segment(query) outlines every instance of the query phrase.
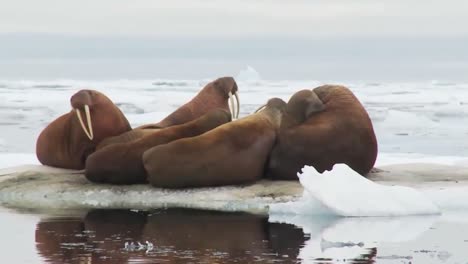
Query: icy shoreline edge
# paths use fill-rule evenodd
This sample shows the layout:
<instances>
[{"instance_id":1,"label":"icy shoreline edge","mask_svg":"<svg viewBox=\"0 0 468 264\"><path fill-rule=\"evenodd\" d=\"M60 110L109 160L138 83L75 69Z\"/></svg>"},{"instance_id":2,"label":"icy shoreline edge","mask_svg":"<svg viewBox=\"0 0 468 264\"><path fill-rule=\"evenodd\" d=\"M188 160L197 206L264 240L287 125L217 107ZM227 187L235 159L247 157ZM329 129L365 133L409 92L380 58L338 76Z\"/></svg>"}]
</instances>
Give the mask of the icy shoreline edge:
<instances>
[{"instance_id":1,"label":"icy shoreline edge","mask_svg":"<svg viewBox=\"0 0 468 264\"><path fill-rule=\"evenodd\" d=\"M92 183L86 180L80 172L63 170L39 166L16 167L22 171L5 173L0 170L0 200L2 206L20 208L50 208L73 209L90 208L137 209L150 209L176 207L228 211L241 211L257 213L267 213L269 204L296 200L301 197L303 189L299 182L273 181L264 180L251 185L175 190L156 188L146 185L124 185L120 186Z\"/></svg>"},{"instance_id":2,"label":"icy shoreline edge","mask_svg":"<svg viewBox=\"0 0 468 264\"><path fill-rule=\"evenodd\" d=\"M256 213L269 213L269 205L295 201L301 198L304 189L298 181L277 181L263 180L249 185L175 190L156 188L146 185L127 185L119 186L89 183L80 172L53 168L37 165L26 165L0 170L0 204L6 207L30 209L89 209L96 208L129 209L147 209L170 208L174 207L226 211L238 211ZM436 198L438 204L445 208L458 207L468 208L464 201L468 196L468 167L436 164L413 163L382 166L380 171L370 174L370 179L381 184L409 186L419 189Z\"/></svg>"}]
</instances>

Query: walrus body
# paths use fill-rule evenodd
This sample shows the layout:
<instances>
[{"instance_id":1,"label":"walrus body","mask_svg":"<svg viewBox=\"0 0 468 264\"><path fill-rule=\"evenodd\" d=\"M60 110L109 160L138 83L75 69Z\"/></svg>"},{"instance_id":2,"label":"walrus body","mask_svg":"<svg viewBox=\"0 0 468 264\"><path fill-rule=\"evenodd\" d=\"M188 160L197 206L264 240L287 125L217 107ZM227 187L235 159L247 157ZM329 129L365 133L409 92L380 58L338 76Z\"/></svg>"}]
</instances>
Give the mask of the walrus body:
<instances>
[{"instance_id":1,"label":"walrus body","mask_svg":"<svg viewBox=\"0 0 468 264\"><path fill-rule=\"evenodd\" d=\"M276 134L286 103L280 99L275 98L270 100L263 111L255 114L221 126L197 137L182 139L166 144L154 147L143 154L143 163L148 175L148 180L153 186L170 188L199 187L241 184L255 181L263 177L265 165L276 138Z\"/></svg>"},{"instance_id":2,"label":"walrus body","mask_svg":"<svg viewBox=\"0 0 468 264\"><path fill-rule=\"evenodd\" d=\"M184 124L161 129L136 129L125 133L117 137L109 138L104 141L97 147L97 151L88 157L86 164L85 176L89 180L94 182L118 184L127 184L142 183L146 182L146 173L143 166L142 160L142 156L144 152L152 147L163 144L182 138L193 137L202 134L231 120L231 115L226 111L222 109L216 109L194 120Z\"/></svg>"},{"instance_id":3,"label":"walrus body","mask_svg":"<svg viewBox=\"0 0 468 264\"><path fill-rule=\"evenodd\" d=\"M71 169L84 169L87 156L93 152L96 145L100 143L104 138L118 135L131 129L130 124L118 107L108 98L103 94L97 91L91 90L81 90L75 94L71 98L72 111L59 117L47 126L40 134L37 140L36 147L36 154L38 159L42 164L50 166Z\"/></svg>"},{"instance_id":4,"label":"walrus body","mask_svg":"<svg viewBox=\"0 0 468 264\"><path fill-rule=\"evenodd\" d=\"M337 163L344 163L362 175L366 174L373 168L377 155L377 143L372 124L367 112L359 101L349 89L343 86L323 85L312 90L302 90L293 95L288 103L286 112L283 116L277 142L271 154L268 167L268 176L273 179L298 180L297 174L306 165L312 166L319 172L332 169L333 165ZM322 101L324 107L319 107Z\"/></svg>"},{"instance_id":5,"label":"walrus body","mask_svg":"<svg viewBox=\"0 0 468 264\"><path fill-rule=\"evenodd\" d=\"M234 78L230 77L217 78L215 81L209 83L190 101L180 107L175 111L161 121L155 124L144 125L137 128L162 128L185 123L193 120L201 116L214 109L219 108L227 110L225 111L230 111L233 119L238 118L239 112L239 100L237 92L238 88ZM237 101L237 110L233 104L233 95ZM229 100L232 105L232 110L229 105Z\"/></svg>"}]
</instances>

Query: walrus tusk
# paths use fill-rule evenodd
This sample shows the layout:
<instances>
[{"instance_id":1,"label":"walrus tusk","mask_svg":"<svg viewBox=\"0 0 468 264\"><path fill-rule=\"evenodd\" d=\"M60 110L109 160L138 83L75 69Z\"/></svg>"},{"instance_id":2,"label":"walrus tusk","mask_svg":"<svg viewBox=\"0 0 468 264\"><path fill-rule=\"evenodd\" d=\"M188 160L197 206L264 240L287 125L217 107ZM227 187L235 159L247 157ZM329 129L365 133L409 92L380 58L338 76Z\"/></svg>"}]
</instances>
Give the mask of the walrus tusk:
<instances>
[{"instance_id":1,"label":"walrus tusk","mask_svg":"<svg viewBox=\"0 0 468 264\"><path fill-rule=\"evenodd\" d=\"M237 118L236 117L236 112L234 102L233 94L230 91L229 94L229 102L230 100L229 108L231 112L232 118L233 119Z\"/></svg>"},{"instance_id":2,"label":"walrus tusk","mask_svg":"<svg viewBox=\"0 0 468 264\"><path fill-rule=\"evenodd\" d=\"M235 93L234 94L235 98L236 96L237 108L236 119L238 119L240 111L240 102L239 97L237 92Z\"/></svg>"},{"instance_id":3,"label":"walrus tusk","mask_svg":"<svg viewBox=\"0 0 468 264\"><path fill-rule=\"evenodd\" d=\"M264 109L266 106L266 104L265 104L261 106L253 113L257 113Z\"/></svg>"},{"instance_id":4,"label":"walrus tusk","mask_svg":"<svg viewBox=\"0 0 468 264\"><path fill-rule=\"evenodd\" d=\"M90 106L86 105L84 106L87 122L87 124L89 128L89 133L82 119L79 109L75 109L78 118L81 126L83 130L87 136L90 140L93 140L93 132L91 119L89 107Z\"/></svg>"}]
</instances>

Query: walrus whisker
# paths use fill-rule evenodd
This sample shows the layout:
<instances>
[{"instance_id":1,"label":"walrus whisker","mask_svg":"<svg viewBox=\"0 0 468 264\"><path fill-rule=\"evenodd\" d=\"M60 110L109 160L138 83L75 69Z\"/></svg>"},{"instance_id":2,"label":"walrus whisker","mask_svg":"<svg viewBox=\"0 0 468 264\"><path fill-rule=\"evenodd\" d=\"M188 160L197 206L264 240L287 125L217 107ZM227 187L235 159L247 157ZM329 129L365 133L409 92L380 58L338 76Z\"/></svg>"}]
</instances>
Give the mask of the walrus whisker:
<instances>
[{"instance_id":1,"label":"walrus whisker","mask_svg":"<svg viewBox=\"0 0 468 264\"><path fill-rule=\"evenodd\" d=\"M238 94L238 92L237 92L233 95L236 97L237 107L236 119L238 119L240 111L240 102Z\"/></svg>"},{"instance_id":2,"label":"walrus whisker","mask_svg":"<svg viewBox=\"0 0 468 264\"><path fill-rule=\"evenodd\" d=\"M265 104L261 106L253 113L257 113L264 109L266 106L266 104Z\"/></svg>"},{"instance_id":3,"label":"walrus whisker","mask_svg":"<svg viewBox=\"0 0 468 264\"><path fill-rule=\"evenodd\" d=\"M236 113L234 102L234 100L232 92L229 92L229 102L231 102L227 104L229 104L229 108L231 112L232 118L233 119L237 118L236 117L235 115Z\"/></svg>"},{"instance_id":4,"label":"walrus whisker","mask_svg":"<svg viewBox=\"0 0 468 264\"><path fill-rule=\"evenodd\" d=\"M78 119L83 130L87 137L91 140L93 139L92 131L92 127L90 127L90 128L91 132L88 132L86 127L82 119L81 114L79 109L75 109ZM87 105L85 105L85 109L87 121L88 125L90 126L91 122L90 119L89 106Z\"/></svg>"}]
</instances>

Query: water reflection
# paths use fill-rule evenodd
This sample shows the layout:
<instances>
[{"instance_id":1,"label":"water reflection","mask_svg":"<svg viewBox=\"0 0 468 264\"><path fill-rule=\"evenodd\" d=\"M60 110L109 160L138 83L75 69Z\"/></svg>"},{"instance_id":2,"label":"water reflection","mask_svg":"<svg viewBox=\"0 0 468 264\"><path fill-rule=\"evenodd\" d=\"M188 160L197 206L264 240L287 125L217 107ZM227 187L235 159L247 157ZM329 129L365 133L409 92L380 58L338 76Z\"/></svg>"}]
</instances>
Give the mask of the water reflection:
<instances>
[{"instance_id":1,"label":"water reflection","mask_svg":"<svg viewBox=\"0 0 468 264\"><path fill-rule=\"evenodd\" d=\"M185 263L189 262L204 263L296 263L298 254L306 239L302 230L289 224L269 223L267 216L241 213L226 213L207 211L173 209L164 211L146 212L139 212L124 210L92 210L82 218L56 218L43 220L38 223L36 233L36 244L39 254L49 263L121 263L140 262L161 263ZM154 244L154 249L148 252L141 250L128 251L124 249L125 242L143 242L148 240Z\"/></svg>"},{"instance_id":2,"label":"water reflection","mask_svg":"<svg viewBox=\"0 0 468 264\"><path fill-rule=\"evenodd\" d=\"M301 249L298 258L304 263L331 263L336 260L342 263L373 263L377 259L405 260L403 263L408 260L408 256L397 255L387 255L385 251L382 253L380 246L387 243L399 243L417 240L418 237L430 229L439 216L380 217L347 218L327 217L316 217L304 215L270 215L269 220L271 222L289 223L302 228L305 233L310 235L310 237Z\"/></svg>"},{"instance_id":3,"label":"water reflection","mask_svg":"<svg viewBox=\"0 0 468 264\"><path fill-rule=\"evenodd\" d=\"M335 222L328 219L309 219L309 224L286 224L269 220L268 216L243 213L230 213L211 211L180 209L171 209L149 212L126 210L91 210L82 217L67 218L59 217L44 219L38 223L35 235L37 252L48 263L208 263L297 263L302 262L331 263L341 255L316 254L317 245L321 251L346 250L351 249L353 254L340 259L349 263L373 263L377 253L377 247L366 247L360 244L337 244L323 239L324 232ZM153 243L154 247L151 251L143 247L130 249L125 247L125 242L145 245L145 240Z\"/></svg>"},{"instance_id":4,"label":"water reflection","mask_svg":"<svg viewBox=\"0 0 468 264\"><path fill-rule=\"evenodd\" d=\"M83 219L58 218L42 220L37 225L35 236L37 249L40 255L44 257L47 262L52 263L125 263L132 257L123 250L124 241L135 241L140 239L146 220L146 213L133 212L129 211L106 210L90 211Z\"/></svg>"}]
</instances>

